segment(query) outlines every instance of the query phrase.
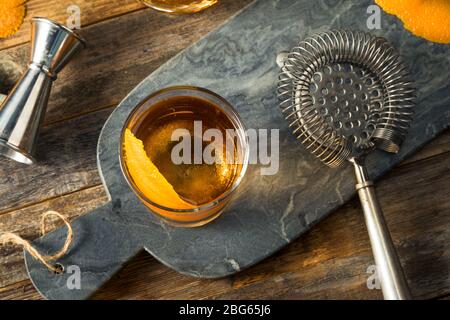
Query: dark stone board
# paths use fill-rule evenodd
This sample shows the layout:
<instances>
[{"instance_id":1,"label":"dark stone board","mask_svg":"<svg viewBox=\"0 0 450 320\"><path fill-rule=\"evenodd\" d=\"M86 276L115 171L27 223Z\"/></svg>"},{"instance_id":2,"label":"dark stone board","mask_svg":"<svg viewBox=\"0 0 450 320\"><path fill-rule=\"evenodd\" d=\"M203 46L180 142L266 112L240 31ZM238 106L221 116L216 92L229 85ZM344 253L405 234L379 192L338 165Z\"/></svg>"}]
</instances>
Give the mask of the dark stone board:
<instances>
[{"instance_id":1,"label":"dark stone board","mask_svg":"<svg viewBox=\"0 0 450 320\"><path fill-rule=\"evenodd\" d=\"M276 93L278 70L275 59L278 52L290 49L308 35L333 28L357 29L366 31L367 9L373 1L334 1L260 0L252 4L222 26L169 61L145 79L124 99L106 122L98 142L98 164L104 183L110 194L111 203L73 221L75 237L70 252L58 262L66 266L77 265L81 271L81 289L71 289L66 285L73 273L53 274L27 254L26 261L30 277L38 290L48 299L77 299L88 298L128 260L144 248L161 262L181 273L191 276L209 278L223 277L240 271L266 258L292 241L335 210L355 194L352 168L348 165L338 169L330 169L312 156L293 137L279 111ZM184 84L205 87L225 97L239 112L247 128L280 128L280 171L274 176L260 176L258 165L251 165L238 196L218 219L204 227L191 229L171 227L149 212L128 187L119 168L118 148L120 130L132 109L149 94L164 87ZM395 155L377 152L369 156L368 165L372 177L376 179L448 126L450 117L450 46L434 44L413 36L403 29L401 22L392 16L382 13L382 28L373 32L385 37L399 50L410 67L418 89L418 103L414 122L400 153ZM59 229L33 242L43 252L52 252L60 247L66 236L66 229Z\"/></svg>"}]
</instances>

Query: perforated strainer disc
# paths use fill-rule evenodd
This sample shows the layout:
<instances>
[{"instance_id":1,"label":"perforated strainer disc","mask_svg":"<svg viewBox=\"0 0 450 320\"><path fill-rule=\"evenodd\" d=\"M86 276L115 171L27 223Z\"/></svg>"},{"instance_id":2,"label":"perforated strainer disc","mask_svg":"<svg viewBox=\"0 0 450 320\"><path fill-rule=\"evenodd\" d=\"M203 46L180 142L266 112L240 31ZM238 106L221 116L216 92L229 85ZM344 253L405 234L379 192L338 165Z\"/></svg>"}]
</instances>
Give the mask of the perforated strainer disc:
<instances>
[{"instance_id":1,"label":"perforated strainer disc","mask_svg":"<svg viewBox=\"0 0 450 320\"><path fill-rule=\"evenodd\" d=\"M351 142L352 146L359 149L371 148L373 144L370 139L375 129L377 121L383 105L383 94L381 84L376 76L372 73L357 66L347 63L335 63L325 67L314 73L310 87L310 92L313 104L319 114L323 116L327 124L335 129L338 135L342 136Z\"/></svg>"},{"instance_id":2,"label":"perforated strainer disc","mask_svg":"<svg viewBox=\"0 0 450 320\"><path fill-rule=\"evenodd\" d=\"M281 109L297 137L314 154L329 166L339 166L346 158L357 156L375 147L391 152L397 152L409 126L415 101L414 89L410 81L407 69L397 53L385 39L361 32L333 30L310 37L303 41L289 53L283 65L278 88Z\"/></svg>"}]
</instances>

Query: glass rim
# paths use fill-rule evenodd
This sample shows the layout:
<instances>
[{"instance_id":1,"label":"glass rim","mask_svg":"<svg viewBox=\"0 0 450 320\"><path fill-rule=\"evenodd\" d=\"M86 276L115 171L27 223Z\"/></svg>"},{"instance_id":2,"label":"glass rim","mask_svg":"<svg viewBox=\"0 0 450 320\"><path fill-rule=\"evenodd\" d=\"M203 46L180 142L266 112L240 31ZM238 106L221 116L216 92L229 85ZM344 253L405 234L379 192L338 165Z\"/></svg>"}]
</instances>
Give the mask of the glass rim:
<instances>
[{"instance_id":1,"label":"glass rim","mask_svg":"<svg viewBox=\"0 0 450 320\"><path fill-rule=\"evenodd\" d=\"M249 146L247 134L245 134L246 128L234 107L225 99L211 90L200 87L185 85L178 85L164 88L156 91L143 98L128 116L121 130L119 148L120 167L127 183L140 200L165 211L175 214L194 213L213 208L228 198L237 188L240 184L247 170L249 157ZM235 126L238 126L237 130L243 131L242 152L243 157L242 166L239 174L230 188L215 199L209 202L190 209L177 209L164 206L157 203L148 198L136 185L128 170L128 168L125 162L123 146L125 130L127 129L129 124L138 111L143 107L147 107L147 111L155 104L148 106L145 105L147 101L168 92L184 91L191 91L192 95L179 95L182 96L203 98L194 94L200 92L217 99L222 103L220 105L213 103L216 106L220 108Z\"/></svg>"}]
</instances>

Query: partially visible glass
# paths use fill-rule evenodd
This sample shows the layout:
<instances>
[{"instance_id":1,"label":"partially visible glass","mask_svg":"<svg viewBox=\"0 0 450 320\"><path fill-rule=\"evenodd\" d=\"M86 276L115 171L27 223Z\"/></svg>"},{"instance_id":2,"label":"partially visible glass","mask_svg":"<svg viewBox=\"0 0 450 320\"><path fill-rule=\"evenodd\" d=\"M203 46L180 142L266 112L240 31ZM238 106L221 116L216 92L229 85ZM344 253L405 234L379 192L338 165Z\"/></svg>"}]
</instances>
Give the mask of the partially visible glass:
<instances>
[{"instance_id":1,"label":"partially visible glass","mask_svg":"<svg viewBox=\"0 0 450 320\"><path fill-rule=\"evenodd\" d=\"M198 12L207 8L217 3L219 0L141 0L141 2L150 7L157 10L165 12L174 13L193 13Z\"/></svg>"}]
</instances>

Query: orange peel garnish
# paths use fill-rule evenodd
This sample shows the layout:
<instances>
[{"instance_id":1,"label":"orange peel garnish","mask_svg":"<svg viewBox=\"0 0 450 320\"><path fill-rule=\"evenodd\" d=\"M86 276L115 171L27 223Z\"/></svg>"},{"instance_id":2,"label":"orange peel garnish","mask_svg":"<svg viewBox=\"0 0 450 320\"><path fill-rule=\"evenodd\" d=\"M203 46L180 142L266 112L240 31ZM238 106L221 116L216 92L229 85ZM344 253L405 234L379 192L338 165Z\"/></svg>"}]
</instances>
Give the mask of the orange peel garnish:
<instances>
[{"instance_id":1,"label":"orange peel garnish","mask_svg":"<svg viewBox=\"0 0 450 320\"><path fill-rule=\"evenodd\" d=\"M27 0L0 0L0 8L11 8L20 6L24 4Z\"/></svg>"},{"instance_id":2,"label":"orange peel garnish","mask_svg":"<svg viewBox=\"0 0 450 320\"><path fill-rule=\"evenodd\" d=\"M374 0L387 13L395 15L404 23L404 27L415 35L426 39L433 42L446 44L450 43L450 0Z\"/></svg>"},{"instance_id":3,"label":"orange peel garnish","mask_svg":"<svg viewBox=\"0 0 450 320\"><path fill-rule=\"evenodd\" d=\"M11 36L17 32L22 24L25 16L25 0L0 0L0 38L5 38Z\"/></svg>"},{"instance_id":4,"label":"orange peel garnish","mask_svg":"<svg viewBox=\"0 0 450 320\"><path fill-rule=\"evenodd\" d=\"M133 135L130 129L125 129L124 140L125 163L130 175L137 187L148 199L157 204L173 209L192 209L194 206L183 200L174 189L173 187L160 172L147 155L142 141Z\"/></svg>"}]
</instances>

